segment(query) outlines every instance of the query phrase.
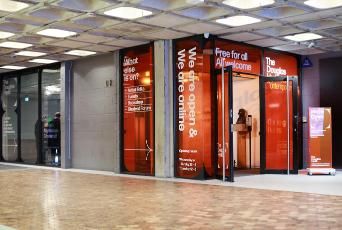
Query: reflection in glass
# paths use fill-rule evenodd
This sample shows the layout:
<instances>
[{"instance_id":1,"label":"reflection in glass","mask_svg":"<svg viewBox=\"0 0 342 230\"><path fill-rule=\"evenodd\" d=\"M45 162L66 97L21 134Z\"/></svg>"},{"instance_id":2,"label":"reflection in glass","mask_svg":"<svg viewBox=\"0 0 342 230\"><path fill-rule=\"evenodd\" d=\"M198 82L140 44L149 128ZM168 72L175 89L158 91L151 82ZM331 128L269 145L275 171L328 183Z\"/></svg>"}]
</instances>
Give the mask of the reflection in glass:
<instances>
[{"instance_id":1,"label":"reflection in glass","mask_svg":"<svg viewBox=\"0 0 342 230\"><path fill-rule=\"evenodd\" d=\"M17 132L17 115L16 111L17 105L17 78L7 78L2 80L2 105L4 112L2 119L2 148L4 160L9 161L15 161L17 158L18 147Z\"/></svg>"},{"instance_id":2,"label":"reflection in glass","mask_svg":"<svg viewBox=\"0 0 342 230\"><path fill-rule=\"evenodd\" d=\"M60 165L61 162L60 155L61 132L60 125L60 94L61 90L60 73L60 69L44 69L42 72L42 115L41 124L43 135L43 147L42 145L43 163L50 165Z\"/></svg>"},{"instance_id":3,"label":"reflection in glass","mask_svg":"<svg viewBox=\"0 0 342 230\"><path fill-rule=\"evenodd\" d=\"M38 143L38 139L36 139L37 132L36 127L38 119L38 73L32 73L34 74L25 75L21 76L20 88L21 88L20 96L21 116L21 152L22 160L26 163L34 164L37 160L37 155L39 147Z\"/></svg>"}]
</instances>

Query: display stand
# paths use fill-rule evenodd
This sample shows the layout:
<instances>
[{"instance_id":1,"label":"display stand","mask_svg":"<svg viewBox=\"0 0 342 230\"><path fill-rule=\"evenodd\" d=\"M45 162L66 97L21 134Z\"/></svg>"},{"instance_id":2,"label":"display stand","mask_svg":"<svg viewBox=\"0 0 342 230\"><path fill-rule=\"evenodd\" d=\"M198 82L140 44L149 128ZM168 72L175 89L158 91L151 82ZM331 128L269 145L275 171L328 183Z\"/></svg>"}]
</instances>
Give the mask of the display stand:
<instances>
[{"instance_id":1,"label":"display stand","mask_svg":"<svg viewBox=\"0 0 342 230\"><path fill-rule=\"evenodd\" d=\"M310 107L309 110L309 167L307 170L309 175L318 174L325 174L336 175L336 170L332 166L332 133L331 112L331 108L323 107Z\"/></svg>"}]
</instances>

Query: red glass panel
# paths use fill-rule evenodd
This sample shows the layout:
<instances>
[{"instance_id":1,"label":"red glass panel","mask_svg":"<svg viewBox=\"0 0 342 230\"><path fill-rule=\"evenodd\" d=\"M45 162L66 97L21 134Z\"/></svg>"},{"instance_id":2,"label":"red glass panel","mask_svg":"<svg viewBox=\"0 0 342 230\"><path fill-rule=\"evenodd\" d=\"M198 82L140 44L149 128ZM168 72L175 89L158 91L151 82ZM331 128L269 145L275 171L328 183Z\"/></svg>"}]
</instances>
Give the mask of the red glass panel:
<instances>
[{"instance_id":1,"label":"red glass panel","mask_svg":"<svg viewBox=\"0 0 342 230\"><path fill-rule=\"evenodd\" d=\"M176 81L176 136L177 140L176 151L176 160L175 164L177 177L192 178L200 178L213 175L213 162L212 130L213 126L211 108L211 90L210 67L210 56L203 54L203 49L210 48L209 44L202 48L199 41L192 38L179 40L175 43L176 57L175 69Z\"/></svg>"},{"instance_id":2,"label":"red glass panel","mask_svg":"<svg viewBox=\"0 0 342 230\"><path fill-rule=\"evenodd\" d=\"M292 81L289 81L289 109L290 107L289 114L290 120L288 125L287 109L287 87L285 81L281 81L277 82L265 82L265 110L266 120L265 118L266 126L266 170L286 170L288 166L288 128L287 128L289 124L290 130L290 169L293 169L293 123L292 119L293 115L292 92Z\"/></svg>"},{"instance_id":3,"label":"red glass panel","mask_svg":"<svg viewBox=\"0 0 342 230\"><path fill-rule=\"evenodd\" d=\"M214 52L215 56L215 68L219 70L222 66L222 62L224 61L225 66L232 65L233 71L238 72L253 74L260 75L261 71L261 58L262 54L261 49L256 48L251 46L240 44L220 39L216 39L215 42L215 48Z\"/></svg>"},{"instance_id":4,"label":"red glass panel","mask_svg":"<svg viewBox=\"0 0 342 230\"><path fill-rule=\"evenodd\" d=\"M298 76L298 66L296 57L291 55L281 53L267 50L265 50L264 55L264 64L263 68L264 72L263 74L266 76Z\"/></svg>"},{"instance_id":5,"label":"red glass panel","mask_svg":"<svg viewBox=\"0 0 342 230\"><path fill-rule=\"evenodd\" d=\"M148 175L154 175L154 121L154 112L153 75L153 49L152 45L145 45L124 50L122 54L123 86L123 101L124 105L123 124L124 129L123 132L124 139L123 154L124 167L123 171Z\"/></svg>"}]
</instances>

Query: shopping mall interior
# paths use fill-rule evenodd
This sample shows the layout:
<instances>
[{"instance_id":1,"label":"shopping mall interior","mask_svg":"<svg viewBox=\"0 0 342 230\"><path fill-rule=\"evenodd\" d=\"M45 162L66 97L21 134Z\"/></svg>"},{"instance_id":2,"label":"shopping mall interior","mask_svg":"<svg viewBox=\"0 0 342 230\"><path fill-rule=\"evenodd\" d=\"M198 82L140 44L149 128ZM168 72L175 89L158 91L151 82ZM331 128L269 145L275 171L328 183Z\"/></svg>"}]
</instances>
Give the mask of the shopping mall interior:
<instances>
[{"instance_id":1,"label":"shopping mall interior","mask_svg":"<svg viewBox=\"0 0 342 230\"><path fill-rule=\"evenodd\" d=\"M31 229L342 229L342 143L339 139L342 129L342 79L342 0L41 0L0 0L0 112L1 118L0 161L0 230Z\"/></svg>"}]
</instances>

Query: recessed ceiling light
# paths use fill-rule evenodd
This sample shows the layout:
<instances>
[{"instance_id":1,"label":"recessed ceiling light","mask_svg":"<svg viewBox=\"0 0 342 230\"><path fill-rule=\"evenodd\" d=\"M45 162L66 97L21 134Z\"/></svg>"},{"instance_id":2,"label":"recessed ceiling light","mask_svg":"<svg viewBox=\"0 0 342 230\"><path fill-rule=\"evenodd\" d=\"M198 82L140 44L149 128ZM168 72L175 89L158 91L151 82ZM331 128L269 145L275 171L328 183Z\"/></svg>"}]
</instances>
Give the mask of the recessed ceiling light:
<instances>
[{"instance_id":1,"label":"recessed ceiling light","mask_svg":"<svg viewBox=\"0 0 342 230\"><path fill-rule=\"evenodd\" d=\"M20 11L21 10L28 7L29 5L29 4L21 2L14 1L10 0L1 0L0 5L0 9L1 11L12 12Z\"/></svg>"},{"instance_id":2,"label":"recessed ceiling light","mask_svg":"<svg viewBox=\"0 0 342 230\"><path fill-rule=\"evenodd\" d=\"M150 15L153 13L150 11L145 10L137 8L131 7L119 7L108 11L105 11L104 14L110 16L127 19L134 19Z\"/></svg>"},{"instance_id":3,"label":"recessed ceiling light","mask_svg":"<svg viewBox=\"0 0 342 230\"><path fill-rule=\"evenodd\" d=\"M15 35L15 34L8 32L0 31L0 39L3 39L11 37Z\"/></svg>"},{"instance_id":4,"label":"recessed ceiling light","mask_svg":"<svg viewBox=\"0 0 342 230\"><path fill-rule=\"evenodd\" d=\"M26 56L33 57L37 57L42 56L47 54L42 52L26 51L21 51L17 53L15 53L15 55Z\"/></svg>"},{"instance_id":5,"label":"recessed ceiling light","mask_svg":"<svg viewBox=\"0 0 342 230\"><path fill-rule=\"evenodd\" d=\"M45 64L49 64L53 63L58 62L58 60L48 59L33 59L28 62L38 63Z\"/></svg>"},{"instance_id":6,"label":"recessed ceiling light","mask_svg":"<svg viewBox=\"0 0 342 230\"><path fill-rule=\"evenodd\" d=\"M260 19L248 16L242 15L236 15L238 16L234 16L221 19L217 19L216 22L230 26L234 26L232 27L246 25L256 23L261 21Z\"/></svg>"},{"instance_id":7,"label":"recessed ceiling light","mask_svg":"<svg viewBox=\"0 0 342 230\"><path fill-rule=\"evenodd\" d=\"M63 38L76 35L78 33L71 31L64 30L58 29L44 29L46 30L42 30L38 32L37 33L37 34L51 37Z\"/></svg>"},{"instance_id":8,"label":"recessed ceiling light","mask_svg":"<svg viewBox=\"0 0 342 230\"><path fill-rule=\"evenodd\" d=\"M72 50L67 52L64 54L79 56L87 56L91 55L96 54L96 52L83 50Z\"/></svg>"},{"instance_id":9,"label":"recessed ceiling light","mask_svg":"<svg viewBox=\"0 0 342 230\"><path fill-rule=\"evenodd\" d=\"M21 66L7 65L5 66L1 66L0 68L5 69L18 70L26 68L27 67Z\"/></svg>"},{"instance_id":10,"label":"recessed ceiling light","mask_svg":"<svg viewBox=\"0 0 342 230\"><path fill-rule=\"evenodd\" d=\"M305 4L312 7L320 9L325 9L337 7L342 6L342 1L340 0L309 0L304 2L304 4Z\"/></svg>"},{"instance_id":11,"label":"recessed ceiling light","mask_svg":"<svg viewBox=\"0 0 342 230\"><path fill-rule=\"evenodd\" d=\"M8 42L4 42L0 43L0 47L11 48L19 49L23 49L29 47L30 47L33 45L28 43L15 42L11 42L7 41Z\"/></svg>"},{"instance_id":12,"label":"recessed ceiling light","mask_svg":"<svg viewBox=\"0 0 342 230\"><path fill-rule=\"evenodd\" d=\"M322 36L314 33L301 33L299 34L298 34L286 36L283 38L287 38L286 39L298 42L312 40L323 38Z\"/></svg>"},{"instance_id":13,"label":"recessed ceiling light","mask_svg":"<svg viewBox=\"0 0 342 230\"><path fill-rule=\"evenodd\" d=\"M236 8L243 9L250 9L264 6L273 4L276 1L272 0L227 0L222 3Z\"/></svg>"}]
</instances>

